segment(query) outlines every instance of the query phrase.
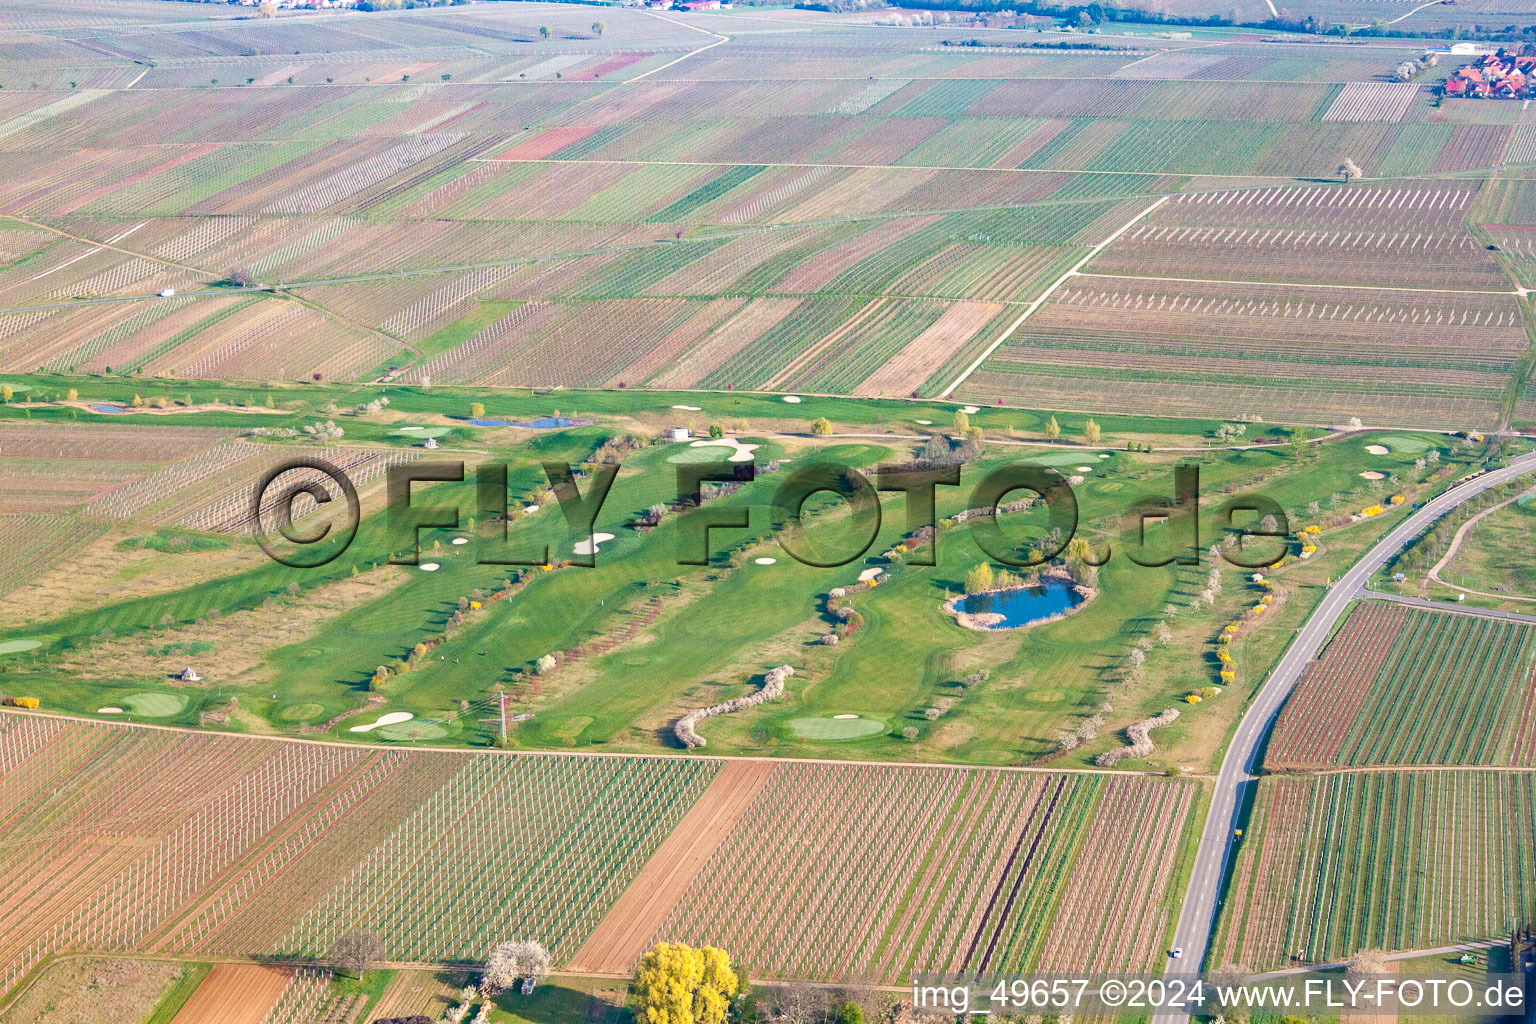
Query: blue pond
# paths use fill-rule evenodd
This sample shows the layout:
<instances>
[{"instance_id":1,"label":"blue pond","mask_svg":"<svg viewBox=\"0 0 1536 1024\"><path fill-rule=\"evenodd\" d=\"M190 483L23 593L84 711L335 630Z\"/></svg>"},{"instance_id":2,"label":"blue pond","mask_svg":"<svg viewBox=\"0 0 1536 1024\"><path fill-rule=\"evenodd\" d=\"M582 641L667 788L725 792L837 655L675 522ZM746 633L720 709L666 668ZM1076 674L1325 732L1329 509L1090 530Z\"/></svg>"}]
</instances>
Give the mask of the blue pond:
<instances>
[{"instance_id":1,"label":"blue pond","mask_svg":"<svg viewBox=\"0 0 1536 1024\"><path fill-rule=\"evenodd\" d=\"M89 407L98 413L107 414L121 414L127 411L124 407L115 405L101 404L93 404Z\"/></svg>"},{"instance_id":2,"label":"blue pond","mask_svg":"<svg viewBox=\"0 0 1536 1024\"><path fill-rule=\"evenodd\" d=\"M972 615L998 614L1003 616L1002 621L988 627L994 629L1005 629L1021 627L1055 616L1080 604L1083 598L1071 584L1058 580L1048 580L1041 585L1002 592L971 595L956 603L957 610Z\"/></svg>"},{"instance_id":3,"label":"blue pond","mask_svg":"<svg viewBox=\"0 0 1536 1024\"><path fill-rule=\"evenodd\" d=\"M472 418L467 421L472 425L483 427L506 426L515 426L530 429L543 430L590 425L592 421L575 419L563 417L543 417L523 422L517 422L500 419L482 418Z\"/></svg>"}]
</instances>

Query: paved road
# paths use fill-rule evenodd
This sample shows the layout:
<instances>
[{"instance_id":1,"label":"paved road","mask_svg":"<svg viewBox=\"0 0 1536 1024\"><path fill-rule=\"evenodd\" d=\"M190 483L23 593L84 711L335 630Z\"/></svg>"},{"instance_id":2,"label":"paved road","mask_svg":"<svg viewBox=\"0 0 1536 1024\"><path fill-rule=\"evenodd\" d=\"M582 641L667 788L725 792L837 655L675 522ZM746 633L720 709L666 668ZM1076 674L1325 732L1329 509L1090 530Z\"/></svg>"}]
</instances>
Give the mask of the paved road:
<instances>
[{"instance_id":1,"label":"paved road","mask_svg":"<svg viewBox=\"0 0 1536 1024\"><path fill-rule=\"evenodd\" d=\"M1366 592L1364 596L1437 611L1475 615L1504 619L1525 623L1536 623L1536 615L1512 612L1461 605L1452 602L1431 600L1417 597L1380 592L1372 590Z\"/></svg>"},{"instance_id":2,"label":"paved road","mask_svg":"<svg viewBox=\"0 0 1536 1024\"><path fill-rule=\"evenodd\" d=\"M1536 453L1513 460L1509 465L1449 490L1430 501L1398 525L1337 581L1302 628L1243 716L1222 762L1173 942L1185 951L1181 960L1167 962L1167 974L1198 972L1209 951L1222 879L1235 848L1234 835L1238 811L1256 778L1258 746L1308 663L1318 655L1337 622L1355 599L1368 595L1364 584L1395 554L1436 519L1468 499L1526 473L1536 471ZM1155 1014L1155 1024L1174 1024L1187 1018L1184 1013Z\"/></svg>"}]
</instances>

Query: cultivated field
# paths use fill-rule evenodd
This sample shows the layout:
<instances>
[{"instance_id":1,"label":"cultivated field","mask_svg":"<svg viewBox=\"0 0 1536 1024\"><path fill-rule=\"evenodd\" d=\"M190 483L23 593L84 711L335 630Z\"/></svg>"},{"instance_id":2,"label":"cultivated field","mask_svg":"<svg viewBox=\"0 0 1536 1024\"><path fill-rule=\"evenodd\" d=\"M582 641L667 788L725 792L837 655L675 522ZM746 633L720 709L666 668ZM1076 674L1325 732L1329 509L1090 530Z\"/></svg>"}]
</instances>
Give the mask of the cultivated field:
<instances>
[{"instance_id":1,"label":"cultivated field","mask_svg":"<svg viewBox=\"0 0 1536 1024\"><path fill-rule=\"evenodd\" d=\"M369 380L390 372L409 382L506 386L652 387L939 396L1049 286L1156 197L1171 200L1086 266L1115 280L1174 277L1226 282L1215 294L1172 282L1132 316L1090 288L1062 289L965 383L962 398L1096 410L1490 425L1500 416L1525 337L1507 273L1519 273L1519 239L1501 262L1466 227L1481 171L1529 155L1531 126L1490 106L1433 105L1432 82L1383 80L1414 47L1230 38L1212 50L1138 33L1068 49L962 17L925 29L873 26L860 17L761 19L753 13L703 16L699 25L623 10L598 34L570 8L484 6L381 19L353 16L233 28L198 10L165 33L94 19L15 47L0 112L0 368L230 379ZM1402 308L1404 292L1329 292L1338 283L1369 289L1430 288L1439 320ZM1423 178L1346 186L1322 183L1347 156L1373 176ZM1425 333L1476 358L1450 369L1421 352ZM230 280L285 285L283 292L242 293ZM1300 311L1274 322L1267 299ZM7 15L26 33L31 7ZM719 44L698 51L702 25ZM1523 211L1495 223L1527 227Z\"/></svg>"},{"instance_id":2,"label":"cultivated field","mask_svg":"<svg viewBox=\"0 0 1536 1024\"><path fill-rule=\"evenodd\" d=\"M721 940L759 976L896 979L921 962L980 968L1064 966L1087 958L1101 969L1150 966L1170 917L1195 786L1139 777L710 760L370 751L11 716L0 716L0 765L6 772L7 870L26 879L4 906L6 987L42 956L71 949L144 949L187 955L322 957L340 932L357 925L381 932L390 960L475 961L506 935L536 936L573 969L622 972L657 937ZM314 979L262 968L215 968L182 1012L202 1021L224 1005L311 1001ZM1104 941L1111 934L1139 936L1132 945Z\"/></svg>"},{"instance_id":3,"label":"cultivated field","mask_svg":"<svg viewBox=\"0 0 1536 1024\"><path fill-rule=\"evenodd\" d=\"M1422 949L1468 940L1502 936L1525 920L1536 883L1531 846L1508 822L1530 818L1536 777L1528 773L1432 772L1353 772L1302 778L1272 778L1261 781L1257 801L1242 838L1213 961L1254 969L1279 968L1303 961L1338 961L1359 948Z\"/></svg>"},{"instance_id":4,"label":"cultivated field","mask_svg":"<svg viewBox=\"0 0 1536 1024\"><path fill-rule=\"evenodd\" d=\"M1464 223L1478 195L1474 187L1452 184L1282 188L1182 196L1162 204L1125 231L1064 285L967 380L959 394L974 401L1050 401L1064 406L1178 414L1220 407L1269 417L1340 422L1354 416L1381 423L1497 422L1529 342L1522 309L1502 266Z\"/></svg>"},{"instance_id":5,"label":"cultivated field","mask_svg":"<svg viewBox=\"0 0 1536 1024\"><path fill-rule=\"evenodd\" d=\"M1145 969L1157 961L1159 941L1170 922L1170 900L1194 789L1148 779L844 766L781 766L732 834L720 845L653 938L721 942L767 977L896 981L916 970L1047 970L1087 964L1098 970Z\"/></svg>"},{"instance_id":6,"label":"cultivated field","mask_svg":"<svg viewBox=\"0 0 1536 1024\"><path fill-rule=\"evenodd\" d=\"M1312 665L1280 714L1266 754L1266 766L1277 769L1380 765L1536 765L1536 650L1530 625L1471 614L1427 611L1368 601L1356 610L1320 660Z\"/></svg>"}]
</instances>

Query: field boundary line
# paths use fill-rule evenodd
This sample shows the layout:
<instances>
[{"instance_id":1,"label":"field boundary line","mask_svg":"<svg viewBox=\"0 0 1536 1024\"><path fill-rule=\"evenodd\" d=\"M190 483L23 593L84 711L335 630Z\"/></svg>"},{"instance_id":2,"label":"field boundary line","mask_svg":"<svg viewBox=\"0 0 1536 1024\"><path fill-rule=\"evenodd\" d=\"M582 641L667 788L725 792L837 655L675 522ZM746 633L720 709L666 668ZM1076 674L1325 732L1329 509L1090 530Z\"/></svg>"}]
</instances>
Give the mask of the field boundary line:
<instances>
[{"instance_id":1,"label":"field boundary line","mask_svg":"<svg viewBox=\"0 0 1536 1024\"><path fill-rule=\"evenodd\" d=\"M1068 279L1078 274L1079 270L1104 249L1137 223L1166 203L1169 197L1161 196L1116 230L1108 237L1090 249L1083 257L1043 291L949 386L940 392L944 395L950 395L992 354Z\"/></svg>"},{"instance_id":2,"label":"field boundary line","mask_svg":"<svg viewBox=\"0 0 1536 1024\"><path fill-rule=\"evenodd\" d=\"M251 734L184 726L161 725L152 723L112 721L104 718L2 707L0 714L71 721L103 726L283 743L291 743L359 750L378 750L442 752L488 757L544 757L630 759L637 758L707 760L722 762L767 762L773 764L842 765L861 767L875 766L908 769L943 769L957 771L990 771L1026 774L1169 778L1163 771L1129 771L1101 768L969 764L960 762L915 762L767 756L763 755L716 755L679 752L614 752L524 748L505 749L434 745L414 743L388 744L322 739L274 734ZM1185 779L1212 778L1210 775L1186 774Z\"/></svg>"},{"instance_id":3,"label":"field boundary line","mask_svg":"<svg viewBox=\"0 0 1536 1024\"><path fill-rule=\"evenodd\" d=\"M4 217L57 235L74 241L138 258L144 259L196 273L203 276L217 277L212 271L156 256L119 247L110 242L103 242L77 235L15 213L4 213ZM119 238L127 236L120 234Z\"/></svg>"},{"instance_id":4,"label":"field boundary line","mask_svg":"<svg viewBox=\"0 0 1536 1024\"><path fill-rule=\"evenodd\" d=\"M1267 774L1266 778L1289 778L1357 774L1404 774L1416 772L1496 772L1510 774L1536 775L1536 767L1529 766L1505 765L1386 764L1380 765L1320 768L1297 771L1278 771Z\"/></svg>"},{"instance_id":5,"label":"field boundary line","mask_svg":"<svg viewBox=\"0 0 1536 1024\"><path fill-rule=\"evenodd\" d=\"M681 27L716 37L714 42L691 51L651 70L625 80L623 84L632 84L673 66L696 55L729 41L731 37L714 31L690 24L650 11L644 11L648 15Z\"/></svg>"},{"instance_id":6,"label":"field boundary line","mask_svg":"<svg viewBox=\"0 0 1536 1024\"><path fill-rule=\"evenodd\" d=\"M1403 286L1396 286L1279 282L1259 280L1240 280L1209 278L1192 278L1082 272L1079 276L1106 280L1115 279L1200 284L1224 284L1238 286L1254 286L1297 289L1335 289L1339 290L1423 292L1465 295L1497 295L1518 296L1521 292L1514 290L1474 290L1447 288L1418 288Z\"/></svg>"}]
</instances>

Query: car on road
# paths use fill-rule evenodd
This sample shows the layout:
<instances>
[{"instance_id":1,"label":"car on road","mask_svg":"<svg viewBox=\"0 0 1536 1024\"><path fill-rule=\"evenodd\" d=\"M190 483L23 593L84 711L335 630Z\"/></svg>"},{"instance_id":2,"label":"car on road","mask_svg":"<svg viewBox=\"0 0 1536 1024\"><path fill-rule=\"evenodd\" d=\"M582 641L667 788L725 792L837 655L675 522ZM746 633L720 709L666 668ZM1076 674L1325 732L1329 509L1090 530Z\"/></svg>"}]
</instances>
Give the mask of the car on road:
<instances>
[{"instance_id":1,"label":"car on road","mask_svg":"<svg viewBox=\"0 0 1536 1024\"><path fill-rule=\"evenodd\" d=\"M1183 955L1183 951L1182 947L1176 947L1171 950L1169 954L1172 959L1181 959Z\"/></svg>"}]
</instances>

